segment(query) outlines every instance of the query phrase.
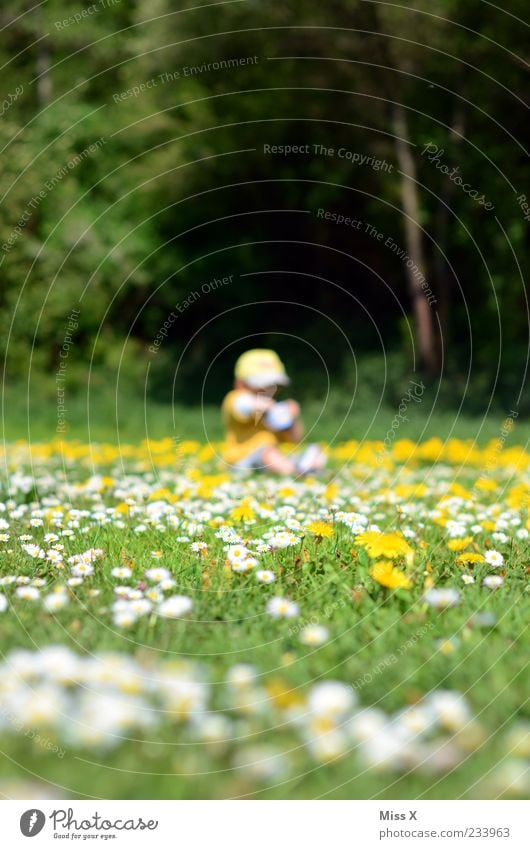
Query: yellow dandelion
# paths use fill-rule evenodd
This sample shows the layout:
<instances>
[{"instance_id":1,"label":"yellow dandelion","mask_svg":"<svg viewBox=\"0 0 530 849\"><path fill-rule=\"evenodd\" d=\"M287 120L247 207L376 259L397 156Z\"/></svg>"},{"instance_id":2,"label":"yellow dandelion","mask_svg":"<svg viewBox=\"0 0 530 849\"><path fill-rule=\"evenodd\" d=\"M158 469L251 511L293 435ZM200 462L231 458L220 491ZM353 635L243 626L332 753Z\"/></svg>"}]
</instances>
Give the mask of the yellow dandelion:
<instances>
[{"instance_id":1,"label":"yellow dandelion","mask_svg":"<svg viewBox=\"0 0 530 849\"><path fill-rule=\"evenodd\" d=\"M394 559L401 557L411 557L413 550L402 535L396 532L386 533L382 533L375 531L366 531L355 537L355 543L363 546L371 557L383 557Z\"/></svg>"},{"instance_id":2,"label":"yellow dandelion","mask_svg":"<svg viewBox=\"0 0 530 849\"><path fill-rule=\"evenodd\" d=\"M468 536L463 538L457 538L450 540L447 544L448 548L453 551L461 551L467 547L472 541L472 537Z\"/></svg>"},{"instance_id":3,"label":"yellow dandelion","mask_svg":"<svg viewBox=\"0 0 530 849\"><path fill-rule=\"evenodd\" d=\"M319 538L327 538L333 536L333 528L332 524L326 522L320 521L315 521L308 525L307 529L310 533Z\"/></svg>"},{"instance_id":4,"label":"yellow dandelion","mask_svg":"<svg viewBox=\"0 0 530 849\"><path fill-rule=\"evenodd\" d=\"M255 513L251 506L247 504L243 503L241 505L233 509L230 514L231 518L237 521L252 521L255 517Z\"/></svg>"},{"instance_id":5,"label":"yellow dandelion","mask_svg":"<svg viewBox=\"0 0 530 849\"><path fill-rule=\"evenodd\" d=\"M370 571L370 576L378 583L382 586L392 589L407 589L411 587L411 581L402 571L395 567L392 561L384 560L376 562Z\"/></svg>"},{"instance_id":6,"label":"yellow dandelion","mask_svg":"<svg viewBox=\"0 0 530 849\"><path fill-rule=\"evenodd\" d=\"M484 562L485 559L483 555L478 553L472 552L465 552L465 553L458 555L456 559L456 563L467 564L471 564Z\"/></svg>"}]
</instances>

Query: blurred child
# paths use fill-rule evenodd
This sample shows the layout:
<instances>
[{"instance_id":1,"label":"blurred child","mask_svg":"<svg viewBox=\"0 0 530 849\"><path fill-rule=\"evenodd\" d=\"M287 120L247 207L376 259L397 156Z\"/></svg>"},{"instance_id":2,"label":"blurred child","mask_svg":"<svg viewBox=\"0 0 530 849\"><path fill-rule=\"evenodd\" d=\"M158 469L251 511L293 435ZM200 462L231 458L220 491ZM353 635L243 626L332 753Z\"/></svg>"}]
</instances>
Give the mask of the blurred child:
<instances>
[{"instance_id":1,"label":"blurred child","mask_svg":"<svg viewBox=\"0 0 530 849\"><path fill-rule=\"evenodd\" d=\"M282 362L274 351L265 349L252 349L240 356L236 363L234 389L227 394L221 407L226 431L226 446L223 459L238 469L261 469L284 475L306 474L321 469L325 464L325 457L316 445L310 445L302 455L289 457L279 449L282 442L299 443L303 435L303 427L300 418L300 406L292 399L276 403L274 396L278 387L287 385L289 380Z\"/></svg>"}]
</instances>

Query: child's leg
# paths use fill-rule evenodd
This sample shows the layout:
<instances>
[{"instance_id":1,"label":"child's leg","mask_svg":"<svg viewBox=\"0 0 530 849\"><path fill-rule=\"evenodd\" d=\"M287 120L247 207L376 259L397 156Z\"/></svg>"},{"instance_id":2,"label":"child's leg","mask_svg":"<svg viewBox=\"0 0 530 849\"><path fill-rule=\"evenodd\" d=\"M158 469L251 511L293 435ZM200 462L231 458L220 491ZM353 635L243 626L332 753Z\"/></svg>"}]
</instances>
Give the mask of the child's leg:
<instances>
[{"instance_id":1,"label":"child's leg","mask_svg":"<svg viewBox=\"0 0 530 849\"><path fill-rule=\"evenodd\" d=\"M262 468L277 474L292 475L296 473L296 467L294 461L284 454L275 446L265 448L262 452L261 457Z\"/></svg>"}]
</instances>

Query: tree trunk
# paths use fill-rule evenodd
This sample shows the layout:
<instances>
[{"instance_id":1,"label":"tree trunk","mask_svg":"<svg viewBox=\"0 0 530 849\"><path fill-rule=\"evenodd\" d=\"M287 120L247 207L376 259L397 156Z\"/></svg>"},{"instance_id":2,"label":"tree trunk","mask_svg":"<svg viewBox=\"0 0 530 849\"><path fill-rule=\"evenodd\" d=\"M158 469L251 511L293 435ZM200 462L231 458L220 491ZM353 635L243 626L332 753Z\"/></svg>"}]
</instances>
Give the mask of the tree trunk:
<instances>
[{"instance_id":1,"label":"tree trunk","mask_svg":"<svg viewBox=\"0 0 530 849\"><path fill-rule=\"evenodd\" d=\"M48 35L40 40L37 46L37 51L36 68L37 74L36 87L38 104L41 109L45 108L51 101L52 97L52 83L50 71L51 63L51 54L49 40ZM38 21L38 35L40 36L45 30L45 23L41 6L36 9Z\"/></svg>"},{"instance_id":2,"label":"tree trunk","mask_svg":"<svg viewBox=\"0 0 530 849\"><path fill-rule=\"evenodd\" d=\"M416 337L421 359L421 364L432 376L439 372L439 361L437 352L436 337L430 304L425 290L428 286L422 286L421 279L426 280L426 265L424 256L422 232L419 222L419 211L420 207L417 186L417 177L416 164L410 149L408 124L405 110L400 103L395 103L392 112L392 121L397 157L401 174L401 195L405 226L405 237L408 255L417 270L407 267L407 273L414 311L416 328Z\"/></svg>"},{"instance_id":3,"label":"tree trunk","mask_svg":"<svg viewBox=\"0 0 530 849\"><path fill-rule=\"evenodd\" d=\"M455 183L448 179L443 186L435 222L435 237L436 247L433 268L436 281L436 289L439 302L438 313L440 320L441 343L444 339L448 345L449 315L454 284L453 274L445 258L449 252L449 237L451 214L451 202L455 194ZM465 130L465 114L462 101L456 100L451 128L451 146L449 153L451 160L449 168L458 163L458 149L463 141Z\"/></svg>"}]
</instances>

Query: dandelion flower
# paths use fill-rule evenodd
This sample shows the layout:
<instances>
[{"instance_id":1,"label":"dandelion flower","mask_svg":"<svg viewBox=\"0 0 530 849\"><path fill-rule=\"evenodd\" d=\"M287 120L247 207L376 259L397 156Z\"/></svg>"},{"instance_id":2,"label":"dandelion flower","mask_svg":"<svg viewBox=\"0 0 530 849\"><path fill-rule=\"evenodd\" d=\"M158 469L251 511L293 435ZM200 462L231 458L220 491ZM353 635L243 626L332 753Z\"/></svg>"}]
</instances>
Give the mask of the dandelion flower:
<instances>
[{"instance_id":1,"label":"dandelion flower","mask_svg":"<svg viewBox=\"0 0 530 849\"><path fill-rule=\"evenodd\" d=\"M307 530L312 534L318 538L330 538L333 534L333 525L329 523L322 521L314 521L307 526Z\"/></svg>"},{"instance_id":2,"label":"dandelion flower","mask_svg":"<svg viewBox=\"0 0 530 849\"><path fill-rule=\"evenodd\" d=\"M467 547L472 541L472 537L469 536L461 538L454 538L450 540L447 544L448 548L452 551L461 551Z\"/></svg>"},{"instance_id":3,"label":"dandelion flower","mask_svg":"<svg viewBox=\"0 0 530 849\"><path fill-rule=\"evenodd\" d=\"M355 537L356 544L363 546L371 557L382 557L394 559L412 554L413 550L409 545L401 534L395 532L389 533L383 533L372 530L368 530Z\"/></svg>"},{"instance_id":4,"label":"dandelion flower","mask_svg":"<svg viewBox=\"0 0 530 849\"><path fill-rule=\"evenodd\" d=\"M457 556L456 562L460 564L472 564L484 562L484 555L474 552L466 552Z\"/></svg>"},{"instance_id":5,"label":"dandelion flower","mask_svg":"<svg viewBox=\"0 0 530 849\"><path fill-rule=\"evenodd\" d=\"M410 579L400 570L395 567L392 562L383 560L375 563L370 572L371 577L379 584L390 589L409 589L412 585Z\"/></svg>"}]
</instances>

